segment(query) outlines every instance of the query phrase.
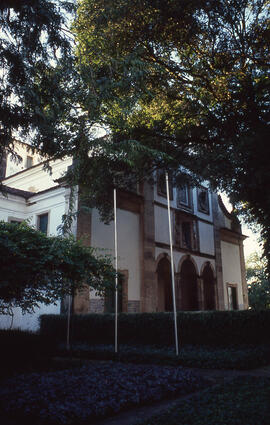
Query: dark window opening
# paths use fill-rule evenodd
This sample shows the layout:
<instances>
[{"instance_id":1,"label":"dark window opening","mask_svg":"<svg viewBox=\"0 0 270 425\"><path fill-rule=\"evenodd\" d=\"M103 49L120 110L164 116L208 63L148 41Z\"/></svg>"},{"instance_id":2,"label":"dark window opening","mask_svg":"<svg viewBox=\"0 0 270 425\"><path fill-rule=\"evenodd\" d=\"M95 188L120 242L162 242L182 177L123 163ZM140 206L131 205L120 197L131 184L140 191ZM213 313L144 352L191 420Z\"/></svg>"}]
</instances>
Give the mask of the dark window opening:
<instances>
[{"instance_id":1,"label":"dark window opening","mask_svg":"<svg viewBox=\"0 0 270 425\"><path fill-rule=\"evenodd\" d=\"M206 214L209 214L209 200L208 191L206 188L202 188L202 187L197 189L197 194L198 210Z\"/></svg>"},{"instance_id":2,"label":"dark window opening","mask_svg":"<svg viewBox=\"0 0 270 425\"><path fill-rule=\"evenodd\" d=\"M197 226L197 222L193 218L189 218L185 213L181 213L180 211L175 211L175 244L181 248L192 250L198 250L198 239L197 235L198 231Z\"/></svg>"},{"instance_id":3,"label":"dark window opening","mask_svg":"<svg viewBox=\"0 0 270 425\"><path fill-rule=\"evenodd\" d=\"M48 230L48 213L37 216L39 217L38 218L38 230L44 233L45 234L47 234Z\"/></svg>"},{"instance_id":4,"label":"dark window opening","mask_svg":"<svg viewBox=\"0 0 270 425\"><path fill-rule=\"evenodd\" d=\"M164 197L167 197L166 180L166 176L165 172L161 171L159 173L158 171L157 182L157 188L158 194ZM173 190L171 178L169 176L169 194L170 200L173 200Z\"/></svg>"},{"instance_id":5,"label":"dark window opening","mask_svg":"<svg viewBox=\"0 0 270 425\"><path fill-rule=\"evenodd\" d=\"M192 249L192 237L191 222L182 222L182 237L183 247L185 247L191 249Z\"/></svg>"},{"instance_id":6,"label":"dark window opening","mask_svg":"<svg viewBox=\"0 0 270 425\"><path fill-rule=\"evenodd\" d=\"M237 296L237 288L234 286L229 285L228 288L228 298L229 310L236 310L238 309Z\"/></svg>"},{"instance_id":7,"label":"dark window opening","mask_svg":"<svg viewBox=\"0 0 270 425\"><path fill-rule=\"evenodd\" d=\"M180 208L184 208L191 209L191 190L188 184L186 184L177 189L177 206Z\"/></svg>"}]
</instances>

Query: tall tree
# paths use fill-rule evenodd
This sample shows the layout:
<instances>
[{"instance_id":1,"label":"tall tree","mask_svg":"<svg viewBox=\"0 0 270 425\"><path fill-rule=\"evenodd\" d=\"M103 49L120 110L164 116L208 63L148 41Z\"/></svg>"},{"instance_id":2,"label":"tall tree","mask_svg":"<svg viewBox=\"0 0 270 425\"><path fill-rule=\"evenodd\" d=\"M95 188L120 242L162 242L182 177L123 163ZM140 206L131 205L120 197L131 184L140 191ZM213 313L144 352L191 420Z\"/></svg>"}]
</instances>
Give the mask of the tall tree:
<instances>
[{"instance_id":1,"label":"tall tree","mask_svg":"<svg viewBox=\"0 0 270 425\"><path fill-rule=\"evenodd\" d=\"M110 137L86 142L78 157L80 183L87 180L88 190L96 204L102 202L101 195L108 200L106 188L123 183L123 175L133 173L139 177L149 174L156 168L169 169L178 184L182 177L179 163L188 171L193 179L208 179L214 188L225 190L229 194L234 206L244 212L248 220L260 223L265 243L265 253L270 259L270 199L266 189L270 184L270 175L268 160L270 152L269 137L269 52L270 27L268 0L194 0L190 1L178 0L80 0L77 17L74 28L77 42L77 65L84 83L89 89L80 105L86 116L95 112L101 125L110 130ZM91 164L86 153L89 147L94 148Z\"/></svg>"},{"instance_id":2,"label":"tall tree","mask_svg":"<svg viewBox=\"0 0 270 425\"><path fill-rule=\"evenodd\" d=\"M0 5L0 82L0 159L8 153L14 154L14 137L21 134L36 146L40 148L44 154L52 155L55 150L53 143L49 141L49 135L52 130L50 126L52 122L45 113L48 108L52 119L52 113L62 106L63 88L60 83L63 76L56 77L56 72L59 68L62 61L70 57L71 47L70 42L73 38L68 28L68 15L74 6L74 1L52 0L1 0Z\"/></svg>"}]
</instances>

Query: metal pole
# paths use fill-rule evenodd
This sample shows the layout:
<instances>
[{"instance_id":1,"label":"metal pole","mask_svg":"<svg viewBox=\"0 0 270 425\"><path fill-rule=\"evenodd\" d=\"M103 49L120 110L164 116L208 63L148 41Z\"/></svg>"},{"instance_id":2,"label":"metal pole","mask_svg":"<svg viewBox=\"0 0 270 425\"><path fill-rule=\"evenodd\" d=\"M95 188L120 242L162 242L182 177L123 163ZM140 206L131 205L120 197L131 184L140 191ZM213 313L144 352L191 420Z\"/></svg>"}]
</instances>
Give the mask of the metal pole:
<instances>
[{"instance_id":1,"label":"metal pole","mask_svg":"<svg viewBox=\"0 0 270 425\"><path fill-rule=\"evenodd\" d=\"M115 353L119 352L118 351L118 273L117 275L118 269L118 254L117 233L117 221L116 200L116 189L114 189L114 233L115 253L115 268L116 272L115 281Z\"/></svg>"},{"instance_id":2,"label":"metal pole","mask_svg":"<svg viewBox=\"0 0 270 425\"><path fill-rule=\"evenodd\" d=\"M71 295L68 295L68 312L67 329L67 350L70 350L70 322L71 310L70 312L71 308Z\"/></svg>"},{"instance_id":3,"label":"metal pole","mask_svg":"<svg viewBox=\"0 0 270 425\"><path fill-rule=\"evenodd\" d=\"M172 236L171 223L170 206L169 185L168 173L166 171L166 182L167 202L168 211L169 231L170 244L171 262L171 267L172 287L173 301L174 321L175 339L176 355L178 356L179 352L178 341L177 320L176 306L175 287L174 263L173 251Z\"/></svg>"}]
</instances>

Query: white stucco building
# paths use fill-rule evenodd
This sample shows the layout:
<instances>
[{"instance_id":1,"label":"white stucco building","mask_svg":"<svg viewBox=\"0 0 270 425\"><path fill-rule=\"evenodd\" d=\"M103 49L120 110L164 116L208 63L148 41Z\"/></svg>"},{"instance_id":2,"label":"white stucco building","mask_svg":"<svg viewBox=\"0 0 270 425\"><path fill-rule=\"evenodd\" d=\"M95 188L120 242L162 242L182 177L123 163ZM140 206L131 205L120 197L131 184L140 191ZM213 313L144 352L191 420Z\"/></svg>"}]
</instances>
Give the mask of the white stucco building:
<instances>
[{"instance_id":1,"label":"white stucco building","mask_svg":"<svg viewBox=\"0 0 270 425\"><path fill-rule=\"evenodd\" d=\"M186 185L180 189L173 188L171 192L171 217L173 225L174 256L177 310L211 310L244 309L248 307L247 291L243 251L243 237L239 222L234 216L228 213L219 196L209 191L205 185L197 188L191 188ZM122 311L135 312L172 311L169 237L166 194L164 188L164 175L159 174L154 185L142 184L136 192L118 192L118 222L119 268L124 277L120 305ZM33 225L50 235L57 234L57 228L61 223L62 215L68 211L69 188L61 184L59 179L72 163L72 158L51 163L52 175L43 169L42 159L37 154L29 153L25 144L18 143L19 153L23 159L20 164L14 165L9 157L2 166L1 174L6 176L3 181L7 191L7 196L0 194L0 220L9 221L27 220ZM79 212L74 227L74 234L85 243L103 250L108 254L114 255L114 242L113 223L106 225L100 221L97 211L93 209L91 213ZM100 312L111 311L113 298L108 294L105 299L97 296L93 291L86 290L72 301L74 313ZM38 325L37 315L46 312L60 313L60 301L56 306L42 307L33 315L22 315L19 309L14 312L13 327L36 329ZM10 327L11 318L1 316L0 327Z\"/></svg>"}]
</instances>

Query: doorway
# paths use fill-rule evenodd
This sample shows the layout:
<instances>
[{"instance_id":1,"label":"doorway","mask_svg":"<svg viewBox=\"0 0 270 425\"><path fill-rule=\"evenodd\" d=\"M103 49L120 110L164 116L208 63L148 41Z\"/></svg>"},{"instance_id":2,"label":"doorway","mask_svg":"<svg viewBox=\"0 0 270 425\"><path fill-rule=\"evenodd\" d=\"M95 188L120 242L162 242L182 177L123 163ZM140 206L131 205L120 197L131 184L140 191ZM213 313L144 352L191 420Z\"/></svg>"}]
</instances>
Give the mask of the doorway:
<instances>
[{"instance_id":1,"label":"doorway","mask_svg":"<svg viewBox=\"0 0 270 425\"><path fill-rule=\"evenodd\" d=\"M180 306L181 310L190 311L199 310L198 299L198 294L197 275L196 270L194 265L190 259L186 259L182 264L180 274L180 289L181 295Z\"/></svg>"}]
</instances>

